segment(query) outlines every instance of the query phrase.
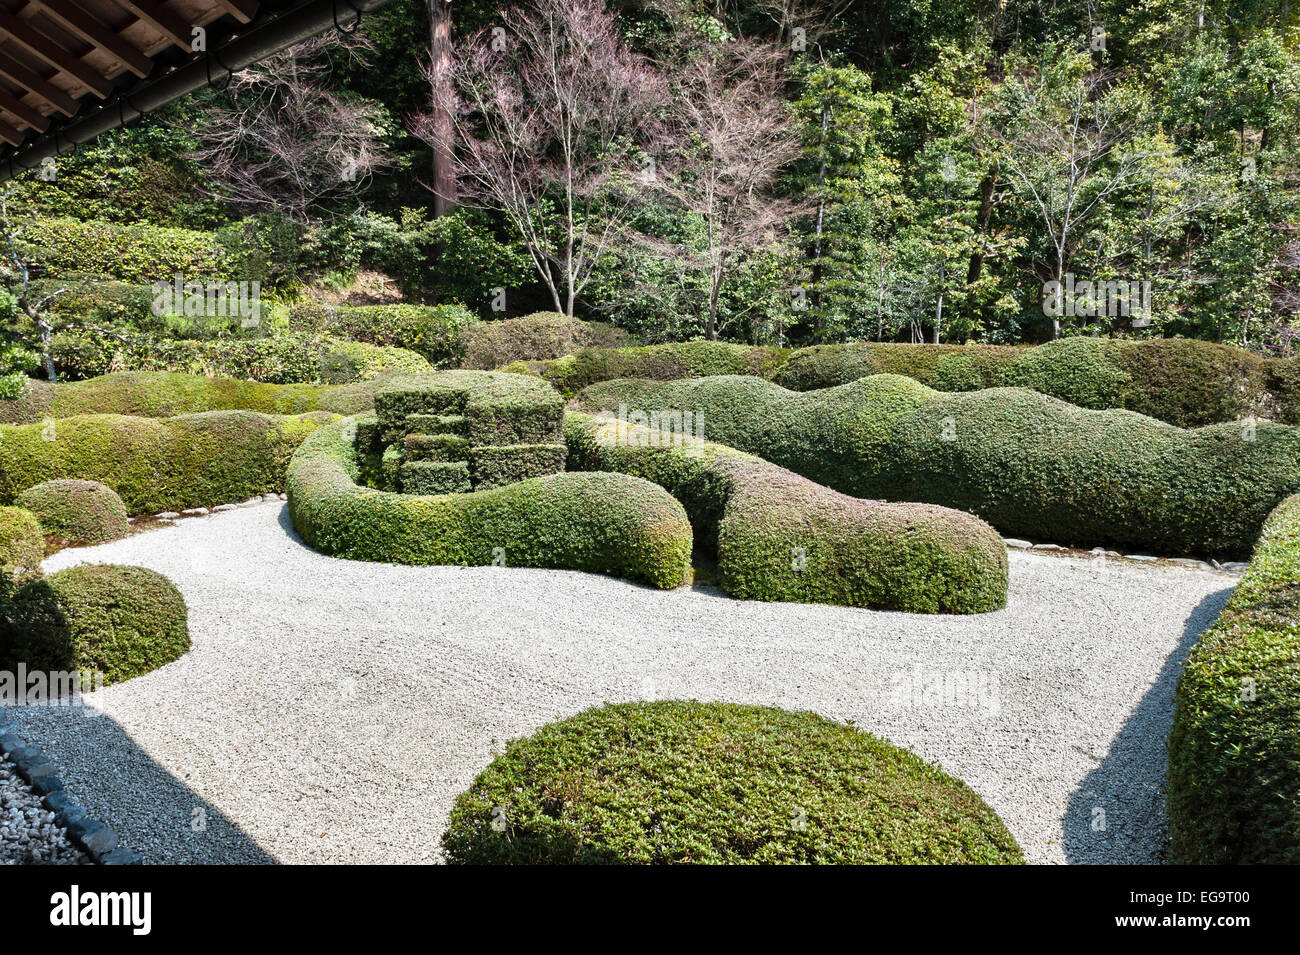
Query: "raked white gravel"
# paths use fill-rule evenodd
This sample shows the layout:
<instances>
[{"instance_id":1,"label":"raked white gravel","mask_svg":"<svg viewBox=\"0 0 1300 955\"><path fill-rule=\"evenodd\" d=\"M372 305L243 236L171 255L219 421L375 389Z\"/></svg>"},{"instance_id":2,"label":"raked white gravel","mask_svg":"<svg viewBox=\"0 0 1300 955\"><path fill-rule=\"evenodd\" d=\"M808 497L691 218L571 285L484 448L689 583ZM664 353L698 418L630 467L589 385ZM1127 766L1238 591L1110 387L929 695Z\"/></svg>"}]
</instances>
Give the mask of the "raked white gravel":
<instances>
[{"instance_id":1,"label":"raked white gravel","mask_svg":"<svg viewBox=\"0 0 1300 955\"><path fill-rule=\"evenodd\" d=\"M266 503L179 522L100 547L63 551L45 562L50 572L82 561L145 565L170 576L188 600L193 648L181 661L102 692L107 718L57 708L10 708L10 721L59 762L69 793L151 862L435 862L451 803L506 740L601 702L656 698L724 700L810 710L855 724L915 751L968 783L1003 817L1031 862L1160 862L1165 836L1163 781L1173 692L1185 653L1222 607L1235 578L1183 567L1011 552L1011 596L1007 610L976 616L928 616L821 606L742 602L707 588L663 592L578 572L500 568L406 567L336 560L314 553L296 538L281 503Z\"/></svg>"}]
</instances>

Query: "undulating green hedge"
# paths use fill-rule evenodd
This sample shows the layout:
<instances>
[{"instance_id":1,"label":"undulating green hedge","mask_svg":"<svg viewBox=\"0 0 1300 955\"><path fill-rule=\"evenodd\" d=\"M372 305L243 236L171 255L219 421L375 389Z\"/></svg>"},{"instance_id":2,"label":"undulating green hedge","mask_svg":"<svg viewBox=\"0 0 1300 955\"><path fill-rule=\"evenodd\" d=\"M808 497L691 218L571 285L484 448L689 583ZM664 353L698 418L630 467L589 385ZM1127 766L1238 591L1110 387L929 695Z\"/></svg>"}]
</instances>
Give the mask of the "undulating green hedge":
<instances>
[{"instance_id":1,"label":"undulating green hedge","mask_svg":"<svg viewBox=\"0 0 1300 955\"><path fill-rule=\"evenodd\" d=\"M1203 635L1188 657L1178 686L1169 749L1168 795L1171 861L1178 864L1300 864L1300 495L1279 503L1265 524L1252 561L1217 622Z\"/></svg>"},{"instance_id":2,"label":"undulating green hedge","mask_svg":"<svg viewBox=\"0 0 1300 955\"><path fill-rule=\"evenodd\" d=\"M978 613L1003 608L1007 595L1006 545L992 528L971 515L925 504L894 504L850 498L772 464L719 445L659 443L656 432L606 419L570 413L564 422L571 470L619 471L642 477L665 488L685 506L701 548L717 557L720 587L739 599L825 603L916 612Z\"/></svg>"},{"instance_id":3,"label":"undulating green hedge","mask_svg":"<svg viewBox=\"0 0 1300 955\"><path fill-rule=\"evenodd\" d=\"M151 671L182 656L190 647L185 600L165 576L147 568L110 565L79 565L22 583L7 604L0 627L0 658L13 670L20 661L33 671L85 671L102 673L104 685L120 682Z\"/></svg>"},{"instance_id":4,"label":"undulating green hedge","mask_svg":"<svg viewBox=\"0 0 1300 955\"><path fill-rule=\"evenodd\" d=\"M12 578L22 578L37 572L45 556L46 540L36 516L29 511L18 507L6 506L0 508L0 600L3 600L5 584Z\"/></svg>"},{"instance_id":5,"label":"undulating green hedge","mask_svg":"<svg viewBox=\"0 0 1300 955\"><path fill-rule=\"evenodd\" d=\"M1075 336L1033 347L945 346L870 343L813 347L796 351L773 380L791 390L808 391L847 383L865 376L886 373L906 375L938 390L954 392L1006 386L1026 387L1090 410L1128 409L1183 427L1234 421L1252 416L1300 423L1300 396L1281 382L1295 360L1268 359L1238 348L1190 339L1115 340Z\"/></svg>"},{"instance_id":6,"label":"undulating green hedge","mask_svg":"<svg viewBox=\"0 0 1300 955\"><path fill-rule=\"evenodd\" d=\"M540 312L513 319L494 320L473 324L466 332L463 368L478 370L493 370L512 362L554 359L587 347L619 347L632 343L626 332L610 324L574 319L557 312Z\"/></svg>"},{"instance_id":7,"label":"undulating green hedge","mask_svg":"<svg viewBox=\"0 0 1300 955\"><path fill-rule=\"evenodd\" d=\"M752 377L721 377L670 382L612 381L590 387L578 402L588 411L616 409L620 402L634 409L688 411L702 417L705 436L759 456L833 488L858 497L935 503L976 514L1006 534L1068 545L1106 545L1168 554L1232 554L1248 552L1269 510L1300 486L1300 429L1276 424L1220 424L1187 431L1128 411L1088 411L1027 389L999 388L966 393L940 393L903 376L878 375L834 388L798 393Z\"/></svg>"},{"instance_id":8,"label":"undulating green hedge","mask_svg":"<svg viewBox=\"0 0 1300 955\"><path fill-rule=\"evenodd\" d=\"M245 411L215 411L160 419L114 415L85 415L33 424L0 426L0 503L12 503L26 488L57 477L99 481L115 490L132 513L149 513L242 501L255 494L282 491L288 461L304 437L335 417L322 411L296 416L274 416Z\"/></svg>"},{"instance_id":9,"label":"undulating green hedge","mask_svg":"<svg viewBox=\"0 0 1300 955\"><path fill-rule=\"evenodd\" d=\"M334 306L308 302L290 310L289 326L292 331L315 334L325 334L378 346L395 346L421 354L433 367L456 367L465 356L467 331L477 320L464 306L457 304L435 305L393 304L366 306Z\"/></svg>"},{"instance_id":10,"label":"undulating green hedge","mask_svg":"<svg viewBox=\"0 0 1300 955\"><path fill-rule=\"evenodd\" d=\"M548 381L567 397L594 383L619 378L642 378L666 380L733 374L743 374L769 378L775 375L792 352L786 349L717 342L693 342L631 347L586 348L550 361L517 361L504 366L501 370L524 374L536 374Z\"/></svg>"},{"instance_id":11,"label":"undulating green hedge","mask_svg":"<svg viewBox=\"0 0 1300 955\"><path fill-rule=\"evenodd\" d=\"M995 812L969 787L908 751L857 729L811 713L725 703L663 702L606 705L542 727L530 736L510 742L455 802L442 844L448 861L457 864L1017 864L1023 861L1019 847Z\"/></svg>"},{"instance_id":12,"label":"undulating green hedge","mask_svg":"<svg viewBox=\"0 0 1300 955\"><path fill-rule=\"evenodd\" d=\"M35 485L18 495L17 504L36 516L44 534L56 537L69 544L98 544L120 539L129 533L130 527L126 506L120 497L110 488L99 482L75 479L55 479Z\"/></svg>"},{"instance_id":13,"label":"undulating green hedge","mask_svg":"<svg viewBox=\"0 0 1300 955\"><path fill-rule=\"evenodd\" d=\"M55 333L50 346L57 373L66 379L84 379L116 372L145 371L167 371L279 384L301 383L340 384L395 374L416 374L433 370L425 357L407 349L356 342L327 335L281 333L261 338L177 339L128 331L81 329Z\"/></svg>"},{"instance_id":14,"label":"undulating green hedge","mask_svg":"<svg viewBox=\"0 0 1300 955\"><path fill-rule=\"evenodd\" d=\"M171 282L177 272L188 280L227 278L223 251L212 233L144 224L121 224L67 219L38 219L25 230L24 240L31 248L31 261L44 273L52 275L82 274L100 276L135 283Z\"/></svg>"},{"instance_id":15,"label":"undulating green hedge","mask_svg":"<svg viewBox=\"0 0 1300 955\"><path fill-rule=\"evenodd\" d=\"M682 584L690 575L691 529L680 504L659 486L622 474L559 474L474 493L425 496L379 491L359 485L360 465L356 448L356 419L350 418L324 426L302 443L289 465L287 481L290 514L302 541L319 551L344 558L410 564L488 565L497 562L507 566L566 568L613 575L667 589Z\"/></svg>"}]
</instances>

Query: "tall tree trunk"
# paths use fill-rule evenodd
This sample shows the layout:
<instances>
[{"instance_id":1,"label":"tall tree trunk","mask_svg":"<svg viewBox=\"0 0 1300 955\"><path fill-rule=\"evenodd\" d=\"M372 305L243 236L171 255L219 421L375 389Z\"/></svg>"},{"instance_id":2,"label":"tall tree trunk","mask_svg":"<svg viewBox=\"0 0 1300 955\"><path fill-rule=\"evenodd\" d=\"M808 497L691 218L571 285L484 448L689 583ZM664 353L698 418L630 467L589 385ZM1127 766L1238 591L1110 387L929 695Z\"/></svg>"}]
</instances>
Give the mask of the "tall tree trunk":
<instances>
[{"instance_id":1,"label":"tall tree trunk","mask_svg":"<svg viewBox=\"0 0 1300 955\"><path fill-rule=\"evenodd\" d=\"M452 148L452 118L448 112L435 104L448 101L435 95L432 122L434 137L432 170L434 195L433 213L436 218L448 214L454 206L457 188L456 173ZM435 82L448 85L452 83L451 16L451 0L428 0L431 60Z\"/></svg>"},{"instance_id":2,"label":"tall tree trunk","mask_svg":"<svg viewBox=\"0 0 1300 955\"><path fill-rule=\"evenodd\" d=\"M969 287L977 282L981 274L984 255L979 246L979 236L987 236L993 210L993 199L996 183L996 170L991 168L980 184L980 206L977 218L977 231L976 246L970 258L966 283Z\"/></svg>"}]
</instances>

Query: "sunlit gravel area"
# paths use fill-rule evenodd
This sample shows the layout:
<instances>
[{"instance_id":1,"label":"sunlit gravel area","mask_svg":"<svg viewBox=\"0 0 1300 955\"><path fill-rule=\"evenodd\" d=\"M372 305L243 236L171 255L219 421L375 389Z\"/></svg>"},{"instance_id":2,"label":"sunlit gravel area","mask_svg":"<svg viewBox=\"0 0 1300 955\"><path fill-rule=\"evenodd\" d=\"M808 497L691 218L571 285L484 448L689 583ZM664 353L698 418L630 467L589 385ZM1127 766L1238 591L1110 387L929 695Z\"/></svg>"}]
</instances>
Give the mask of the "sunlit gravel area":
<instances>
[{"instance_id":1,"label":"sunlit gravel area","mask_svg":"<svg viewBox=\"0 0 1300 955\"><path fill-rule=\"evenodd\" d=\"M100 693L106 717L65 708L10 708L9 721L59 763L69 794L151 862L438 862L438 841L453 801L505 740L602 701L691 697L811 709L903 744L964 780L1001 814L1032 863L1159 863L1163 855L1165 742L1177 676L1187 650L1220 609L1236 579L1216 572L1160 564L1011 552L1011 599L1005 611L977 616L926 616L831 607L735 601L707 587L664 592L577 572L492 568L405 567L335 560L309 551L292 532L283 503L263 504L181 521L104 546L60 552L45 563L48 571L85 561L144 565L170 576L189 602L193 650L176 663Z\"/></svg>"}]
</instances>

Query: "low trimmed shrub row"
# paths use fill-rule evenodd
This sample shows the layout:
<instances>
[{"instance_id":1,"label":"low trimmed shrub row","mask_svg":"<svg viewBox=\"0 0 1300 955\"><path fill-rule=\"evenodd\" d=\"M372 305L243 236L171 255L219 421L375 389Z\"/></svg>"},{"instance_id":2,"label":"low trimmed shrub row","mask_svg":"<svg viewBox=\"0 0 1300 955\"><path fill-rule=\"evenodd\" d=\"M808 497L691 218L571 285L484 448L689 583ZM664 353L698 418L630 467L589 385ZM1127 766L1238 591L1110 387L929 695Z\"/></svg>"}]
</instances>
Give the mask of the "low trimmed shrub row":
<instances>
[{"instance_id":1,"label":"low trimmed shrub row","mask_svg":"<svg viewBox=\"0 0 1300 955\"><path fill-rule=\"evenodd\" d=\"M676 587L690 578L691 529L680 504L659 486L627 475L559 473L490 490L427 496L378 491L358 484L360 465L356 444L357 419L350 418L324 426L302 443L289 465L287 481L289 509L295 528L306 544L326 554L351 559L410 564L490 565L498 558L507 566L563 568L610 574L664 588Z\"/></svg>"},{"instance_id":2,"label":"low trimmed shrub row","mask_svg":"<svg viewBox=\"0 0 1300 955\"><path fill-rule=\"evenodd\" d=\"M568 398L594 383L619 378L640 378L668 380L738 374L772 378L792 353L785 349L701 341L635 347L585 349L548 361L518 361L504 366L500 370L524 374L536 374L548 381Z\"/></svg>"},{"instance_id":3,"label":"low trimmed shrub row","mask_svg":"<svg viewBox=\"0 0 1300 955\"><path fill-rule=\"evenodd\" d=\"M163 575L142 567L107 565L81 565L19 583L11 596L0 597L0 665L12 671L22 662L31 671L100 673L105 686L133 678L178 659L190 648L186 604L176 587Z\"/></svg>"},{"instance_id":4,"label":"low trimmed shrub row","mask_svg":"<svg viewBox=\"0 0 1300 955\"><path fill-rule=\"evenodd\" d=\"M915 612L979 613L1004 607L1007 595L1006 545L992 528L971 515L925 504L893 504L853 499L764 461L712 443L661 446L654 431L608 419L569 414L565 423L570 470L616 471L636 475L660 485L681 501L692 523L699 546L717 557L721 589L740 599L811 602Z\"/></svg>"},{"instance_id":5,"label":"low trimmed shrub row","mask_svg":"<svg viewBox=\"0 0 1300 955\"><path fill-rule=\"evenodd\" d=\"M906 750L864 732L811 713L725 703L666 701L606 705L545 726L528 737L510 742L455 802L442 844L449 863L464 864L1019 864L1023 855L1000 819L969 787Z\"/></svg>"},{"instance_id":6,"label":"low trimmed shrub row","mask_svg":"<svg viewBox=\"0 0 1300 955\"><path fill-rule=\"evenodd\" d=\"M967 393L940 393L902 376L878 375L834 388L798 393L754 377L719 377L672 382L614 381L590 387L579 400L588 411L608 411L623 403L635 409L694 413L702 422L707 437L759 456L849 495L898 501L923 501L976 514L1006 534L1068 545L1105 545L1175 554L1233 555L1248 552L1269 510L1300 486L1300 429L1278 424L1221 424L1186 431L1128 411L1088 411L1027 389L999 388Z\"/></svg>"},{"instance_id":7,"label":"low trimmed shrub row","mask_svg":"<svg viewBox=\"0 0 1300 955\"><path fill-rule=\"evenodd\" d=\"M634 348L588 349L551 361L515 362L501 370L543 376L568 397L595 383L618 378L669 380L737 374L766 378L794 391L820 390L879 374L903 375L942 392L964 392L997 387L1026 387L1090 410L1127 409L1186 428L1253 417L1300 425L1300 359L1267 359L1240 349L1195 340L1161 339L1130 341L1075 337L1038 346L920 345L871 343L821 346L790 350L711 342L694 342Z\"/></svg>"},{"instance_id":8,"label":"low trimmed shrub row","mask_svg":"<svg viewBox=\"0 0 1300 955\"><path fill-rule=\"evenodd\" d=\"M159 419L114 415L85 415L33 424L0 426L0 504L13 503L25 489L52 479L67 478L97 481L115 490L131 513L150 513L240 501L257 494L282 491L287 463L304 437L335 417L322 411L296 416L275 416L245 411L217 411Z\"/></svg>"},{"instance_id":9,"label":"low trimmed shrub row","mask_svg":"<svg viewBox=\"0 0 1300 955\"><path fill-rule=\"evenodd\" d=\"M303 383L340 384L395 374L416 374L433 370L425 358L409 349L372 345L329 336L288 333L256 338L174 339L126 331L84 329L57 333L51 341L51 354L60 375L70 379L90 378L115 372L165 371L277 384Z\"/></svg>"},{"instance_id":10,"label":"low trimmed shrub row","mask_svg":"<svg viewBox=\"0 0 1300 955\"><path fill-rule=\"evenodd\" d=\"M606 323L584 321L554 312L540 312L512 319L503 319L477 323L469 327L466 333L463 367L474 370L495 370L515 361L540 361L559 358L585 348L614 348L632 344L626 332Z\"/></svg>"},{"instance_id":11,"label":"low trimmed shrub row","mask_svg":"<svg viewBox=\"0 0 1300 955\"><path fill-rule=\"evenodd\" d=\"M291 308L289 319L290 331L312 334L323 334L378 346L395 346L419 353L435 368L456 367L465 355L467 331L478 321L465 307L458 304L428 306L407 304L394 304L363 306L334 306L317 303L308 303Z\"/></svg>"},{"instance_id":12,"label":"low trimmed shrub row","mask_svg":"<svg viewBox=\"0 0 1300 955\"><path fill-rule=\"evenodd\" d=\"M1252 562L1217 621L1201 638L1188 657L1178 686L1169 745L1168 795L1171 861L1177 864L1300 864L1300 496L1292 496L1278 505L1264 525Z\"/></svg>"},{"instance_id":13,"label":"low trimmed shrub row","mask_svg":"<svg viewBox=\"0 0 1300 955\"><path fill-rule=\"evenodd\" d=\"M123 501L111 488L94 481L71 479L56 479L38 484L22 492L16 503L36 516L44 535L55 537L68 544L98 544L120 539L129 533L130 527L127 510Z\"/></svg>"},{"instance_id":14,"label":"low trimmed shrub row","mask_svg":"<svg viewBox=\"0 0 1300 955\"><path fill-rule=\"evenodd\" d=\"M133 283L171 281L177 272L189 280L226 278L225 253L212 233L144 224L123 224L63 218L38 220L25 234L24 239L31 247L32 259L43 273L53 275L81 274L106 277Z\"/></svg>"}]
</instances>

